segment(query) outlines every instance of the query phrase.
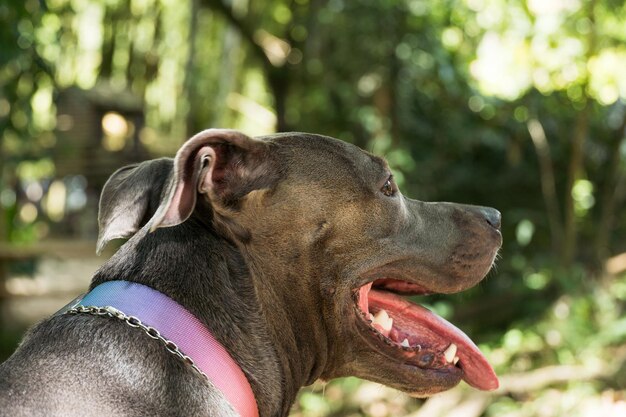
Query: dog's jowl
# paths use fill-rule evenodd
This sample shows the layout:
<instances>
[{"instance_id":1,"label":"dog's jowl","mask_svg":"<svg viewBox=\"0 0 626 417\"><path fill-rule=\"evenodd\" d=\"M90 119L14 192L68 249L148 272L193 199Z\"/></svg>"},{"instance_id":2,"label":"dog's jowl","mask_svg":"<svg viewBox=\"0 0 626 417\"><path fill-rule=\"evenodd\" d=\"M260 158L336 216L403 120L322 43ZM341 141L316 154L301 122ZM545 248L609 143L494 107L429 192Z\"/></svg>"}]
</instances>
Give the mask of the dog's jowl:
<instances>
[{"instance_id":1,"label":"dog's jowl","mask_svg":"<svg viewBox=\"0 0 626 417\"><path fill-rule=\"evenodd\" d=\"M129 239L97 272L86 295L31 329L13 356L0 366L0 416L73 416L96 415L135 416L286 416L300 388L317 380L352 375L385 384L416 396L426 396L452 388L462 380L477 389L492 390L499 386L494 371L472 341L460 330L428 310L408 300L406 296L460 292L475 285L489 272L501 243L499 211L486 207L414 201L401 194L385 161L344 142L319 135L292 133L252 139L236 131L211 129L199 133L184 144L173 159L158 159L119 169L106 183L100 201L98 251L115 238Z\"/></svg>"}]
</instances>

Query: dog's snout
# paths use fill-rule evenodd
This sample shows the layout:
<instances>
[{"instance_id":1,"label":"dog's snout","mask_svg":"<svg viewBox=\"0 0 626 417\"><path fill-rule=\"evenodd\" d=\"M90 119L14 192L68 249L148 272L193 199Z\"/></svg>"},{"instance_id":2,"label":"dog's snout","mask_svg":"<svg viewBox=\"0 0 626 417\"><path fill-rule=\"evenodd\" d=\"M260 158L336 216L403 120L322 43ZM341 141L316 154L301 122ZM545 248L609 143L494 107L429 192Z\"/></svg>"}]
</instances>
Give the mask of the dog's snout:
<instances>
[{"instance_id":1,"label":"dog's snout","mask_svg":"<svg viewBox=\"0 0 626 417\"><path fill-rule=\"evenodd\" d=\"M501 226L501 214L498 210L491 208L487 207L483 207L479 210L488 223L495 229L500 230Z\"/></svg>"}]
</instances>

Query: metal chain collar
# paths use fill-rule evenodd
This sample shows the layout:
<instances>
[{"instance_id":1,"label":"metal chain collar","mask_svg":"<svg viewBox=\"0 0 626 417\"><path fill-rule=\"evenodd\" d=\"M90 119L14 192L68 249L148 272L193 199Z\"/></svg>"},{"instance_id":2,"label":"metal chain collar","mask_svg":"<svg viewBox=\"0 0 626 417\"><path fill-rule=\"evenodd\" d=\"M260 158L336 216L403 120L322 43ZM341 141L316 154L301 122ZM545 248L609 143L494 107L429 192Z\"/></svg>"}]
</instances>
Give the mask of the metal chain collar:
<instances>
[{"instance_id":1,"label":"metal chain collar","mask_svg":"<svg viewBox=\"0 0 626 417\"><path fill-rule=\"evenodd\" d=\"M145 325L140 319L134 316L129 316L114 307L108 306L102 307L78 305L66 311L66 314L77 314L84 313L96 316L116 318L123 321L131 327L142 329L150 338L161 341L167 350L181 360L189 365L207 380L210 380L205 373L194 363L193 359L181 352L178 346L173 342L163 337L158 330L153 327Z\"/></svg>"}]
</instances>

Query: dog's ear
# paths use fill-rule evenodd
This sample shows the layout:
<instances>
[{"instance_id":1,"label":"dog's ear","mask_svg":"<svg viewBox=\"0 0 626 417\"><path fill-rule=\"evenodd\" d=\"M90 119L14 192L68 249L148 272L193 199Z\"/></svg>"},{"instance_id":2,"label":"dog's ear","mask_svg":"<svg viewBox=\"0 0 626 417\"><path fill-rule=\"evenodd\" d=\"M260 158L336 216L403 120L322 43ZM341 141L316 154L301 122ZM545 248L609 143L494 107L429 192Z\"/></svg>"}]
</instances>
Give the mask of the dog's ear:
<instances>
[{"instance_id":1,"label":"dog's ear","mask_svg":"<svg viewBox=\"0 0 626 417\"><path fill-rule=\"evenodd\" d=\"M254 190L270 188L278 176L278 172L273 165L268 143L253 139L237 131L221 129L208 129L197 134L187 141L176 154L172 176L160 205L151 222L150 228L153 232L156 228L174 226L186 220L194 210L198 194L205 195L215 211L223 212L228 210L237 209L238 205L247 194Z\"/></svg>"},{"instance_id":2,"label":"dog's ear","mask_svg":"<svg viewBox=\"0 0 626 417\"><path fill-rule=\"evenodd\" d=\"M147 223L157 210L161 202L164 189L170 179L174 164L172 158L162 158L124 167L113 173L104 186L100 197L98 218L99 232L96 251L98 255L110 240L121 238L126 238L131 236Z\"/></svg>"},{"instance_id":3,"label":"dog's ear","mask_svg":"<svg viewBox=\"0 0 626 417\"><path fill-rule=\"evenodd\" d=\"M236 208L245 196L253 190L268 188L274 183L279 173L272 166L268 143L252 139L234 130L210 129L201 132L189 139L177 153L175 159L163 158L121 168L110 177L102 191L99 210L99 233L97 245L97 253L101 252L109 241L118 238L128 238L149 222L150 231L163 227L175 226L185 221L194 211L198 194L206 195L215 211L225 212Z\"/></svg>"}]
</instances>

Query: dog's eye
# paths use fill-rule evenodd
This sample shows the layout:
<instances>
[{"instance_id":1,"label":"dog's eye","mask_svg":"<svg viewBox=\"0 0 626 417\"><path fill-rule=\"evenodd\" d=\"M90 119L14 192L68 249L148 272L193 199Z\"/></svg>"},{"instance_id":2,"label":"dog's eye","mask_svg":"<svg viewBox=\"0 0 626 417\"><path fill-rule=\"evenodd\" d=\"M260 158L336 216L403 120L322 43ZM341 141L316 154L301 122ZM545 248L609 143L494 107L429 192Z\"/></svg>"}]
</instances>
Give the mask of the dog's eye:
<instances>
[{"instance_id":1,"label":"dog's eye","mask_svg":"<svg viewBox=\"0 0 626 417\"><path fill-rule=\"evenodd\" d=\"M381 192L386 196L392 196L396 193L396 189L395 185L393 181L393 177L390 176L381 189Z\"/></svg>"}]
</instances>

